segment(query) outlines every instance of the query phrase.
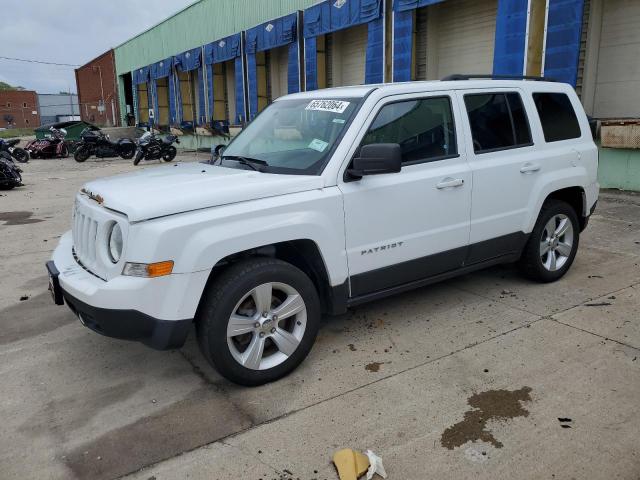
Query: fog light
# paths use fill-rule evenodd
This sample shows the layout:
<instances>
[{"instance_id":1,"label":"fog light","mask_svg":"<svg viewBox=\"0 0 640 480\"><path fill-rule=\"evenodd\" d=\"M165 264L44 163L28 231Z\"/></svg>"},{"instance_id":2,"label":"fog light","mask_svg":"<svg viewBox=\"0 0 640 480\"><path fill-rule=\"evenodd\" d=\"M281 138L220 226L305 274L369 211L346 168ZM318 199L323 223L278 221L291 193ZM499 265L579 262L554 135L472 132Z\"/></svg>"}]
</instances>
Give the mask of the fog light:
<instances>
[{"instance_id":1,"label":"fog light","mask_svg":"<svg viewBox=\"0 0 640 480\"><path fill-rule=\"evenodd\" d=\"M152 278L170 275L173 269L174 263L173 261L165 261L151 264L135 263L126 263L123 271L123 275L128 276L143 277Z\"/></svg>"}]
</instances>

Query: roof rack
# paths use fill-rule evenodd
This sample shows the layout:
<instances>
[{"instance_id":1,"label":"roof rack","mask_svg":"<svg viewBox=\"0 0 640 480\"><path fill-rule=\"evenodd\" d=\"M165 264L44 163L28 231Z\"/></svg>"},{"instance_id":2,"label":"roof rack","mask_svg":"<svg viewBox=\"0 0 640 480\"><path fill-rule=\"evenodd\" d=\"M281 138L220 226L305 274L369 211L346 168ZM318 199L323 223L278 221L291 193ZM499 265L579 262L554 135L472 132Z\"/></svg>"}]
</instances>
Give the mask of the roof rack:
<instances>
[{"instance_id":1,"label":"roof rack","mask_svg":"<svg viewBox=\"0 0 640 480\"><path fill-rule=\"evenodd\" d=\"M523 80L542 81L555 82L556 80L546 77L537 76L515 75L507 75L485 74L452 74L441 79L441 81L454 81L476 79L508 80Z\"/></svg>"}]
</instances>

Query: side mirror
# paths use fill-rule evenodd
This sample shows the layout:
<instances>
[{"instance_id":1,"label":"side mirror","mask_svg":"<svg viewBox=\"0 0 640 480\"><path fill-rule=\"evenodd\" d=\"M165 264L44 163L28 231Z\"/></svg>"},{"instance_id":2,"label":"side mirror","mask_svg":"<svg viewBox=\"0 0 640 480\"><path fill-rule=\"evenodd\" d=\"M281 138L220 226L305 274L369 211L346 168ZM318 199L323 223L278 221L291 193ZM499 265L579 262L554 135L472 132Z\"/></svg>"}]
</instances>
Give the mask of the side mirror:
<instances>
[{"instance_id":1,"label":"side mirror","mask_svg":"<svg viewBox=\"0 0 640 480\"><path fill-rule=\"evenodd\" d=\"M402 156L400 144L383 143L378 144L371 144L363 146L360 150L359 157L354 158L352 164L352 168L348 169L347 173L351 179L360 179L364 176L392 173L397 173L401 171Z\"/></svg>"}]
</instances>

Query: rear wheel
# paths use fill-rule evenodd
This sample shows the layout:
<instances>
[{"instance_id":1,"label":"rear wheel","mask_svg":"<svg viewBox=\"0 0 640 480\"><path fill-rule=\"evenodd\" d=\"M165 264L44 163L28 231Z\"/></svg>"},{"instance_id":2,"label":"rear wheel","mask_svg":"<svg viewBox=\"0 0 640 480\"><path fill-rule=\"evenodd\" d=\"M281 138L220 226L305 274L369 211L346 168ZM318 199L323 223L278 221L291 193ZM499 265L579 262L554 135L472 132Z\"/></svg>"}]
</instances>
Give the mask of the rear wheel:
<instances>
[{"instance_id":1,"label":"rear wheel","mask_svg":"<svg viewBox=\"0 0 640 480\"><path fill-rule=\"evenodd\" d=\"M12 155L18 162L22 163L26 163L29 161L30 157L29 152L24 149L20 148L14 148Z\"/></svg>"},{"instance_id":2,"label":"rear wheel","mask_svg":"<svg viewBox=\"0 0 640 480\"><path fill-rule=\"evenodd\" d=\"M175 147L171 146L169 146L165 151L162 156L162 159L166 162L170 162L176 157L177 153L177 151Z\"/></svg>"},{"instance_id":3,"label":"rear wheel","mask_svg":"<svg viewBox=\"0 0 640 480\"><path fill-rule=\"evenodd\" d=\"M320 302L314 285L304 272L287 263L274 258L244 260L230 267L209 287L197 320L197 330L200 347L207 360L226 378L241 385L254 386L274 381L290 373L306 358L316 338L320 320Z\"/></svg>"},{"instance_id":4,"label":"rear wheel","mask_svg":"<svg viewBox=\"0 0 640 480\"><path fill-rule=\"evenodd\" d=\"M77 162L81 163L85 161L90 157L91 153L90 148L86 146L81 146L76 149L76 150L74 154L74 158Z\"/></svg>"},{"instance_id":5,"label":"rear wheel","mask_svg":"<svg viewBox=\"0 0 640 480\"><path fill-rule=\"evenodd\" d=\"M520 268L524 275L534 280L542 282L553 282L564 276L571 266L575 258L579 243L579 235L580 229L577 215L574 209L568 203L558 200L549 200L544 204L532 233L526 245L519 263Z\"/></svg>"},{"instance_id":6,"label":"rear wheel","mask_svg":"<svg viewBox=\"0 0 640 480\"><path fill-rule=\"evenodd\" d=\"M136 148L134 144L125 144L120 146L120 154L121 158L128 160L133 158L136 152Z\"/></svg>"}]
</instances>

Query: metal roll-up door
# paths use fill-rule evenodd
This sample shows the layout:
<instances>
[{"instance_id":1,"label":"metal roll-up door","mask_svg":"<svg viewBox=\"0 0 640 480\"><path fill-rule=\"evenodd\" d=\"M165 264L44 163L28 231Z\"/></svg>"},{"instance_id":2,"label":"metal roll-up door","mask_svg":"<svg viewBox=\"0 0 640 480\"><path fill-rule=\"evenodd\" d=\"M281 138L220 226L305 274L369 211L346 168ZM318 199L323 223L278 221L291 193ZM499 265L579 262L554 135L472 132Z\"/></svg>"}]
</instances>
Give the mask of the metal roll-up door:
<instances>
[{"instance_id":1,"label":"metal roll-up door","mask_svg":"<svg viewBox=\"0 0 640 480\"><path fill-rule=\"evenodd\" d=\"M429 78L439 78L456 73L492 73L497 9L497 0L451 0L429 8L429 17L428 28L437 28L437 35L429 38L437 38L437 43L434 48L434 63L429 62L429 66L434 65L435 75L429 72Z\"/></svg>"},{"instance_id":2,"label":"metal roll-up door","mask_svg":"<svg viewBox=\"0 0 640 480\"><path fill-rule=\"evenodd\" d=\"M368 38L368 26L364 24L337 32L331 36L331 48L330 46L332 68L331 73L334 86L363 85L365 80L365 66L366 50Z\"/></svg>"},{"instance_id":3,"label":"metal roll-up door","mask_svg":"<svg viewBox=\"0 0 640 480\"><path fill-rule=\"evenodd\" d=\"M273 100L288 93L288 53L289 45L277 48L270 51L271 90Z\"/></svg>"},{"instance_id":4,"label":"metal roll-up door","mask_svg":"<svg viewBox=\"0 0 640 480\"><path fill-rule=\"evenodd\" d=\"M629 117L638 118L640 114L640 43L640 2L627 0L608 0L603 2L602 21L594 104L594 116L600 118L614 118Z\"/></svg>"}]
</instances>

